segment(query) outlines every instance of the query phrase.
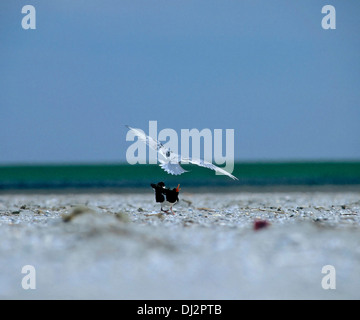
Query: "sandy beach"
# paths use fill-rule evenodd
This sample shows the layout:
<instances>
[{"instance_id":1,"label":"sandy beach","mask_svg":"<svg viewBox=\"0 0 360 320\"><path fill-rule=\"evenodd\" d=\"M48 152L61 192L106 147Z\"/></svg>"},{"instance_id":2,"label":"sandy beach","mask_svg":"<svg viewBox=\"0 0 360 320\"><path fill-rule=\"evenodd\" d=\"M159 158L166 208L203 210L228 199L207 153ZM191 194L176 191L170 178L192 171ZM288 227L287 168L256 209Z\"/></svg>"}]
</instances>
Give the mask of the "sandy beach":
<instances>
[{"instance_id":1,"label":"sandy beach","mask_svg":"<svg viewBox=\"0 0 360 320\"><path fill-rule=\"evenodd\" d=\"M360 299L360 191L312 192L273 192L181 193L179 203L174 207L175 215L160 215L159 205L155 203L153 191L143 193L15 194L0 194L0 299ZM331 264L336 269L336 289L323 289L322 284L322 267ZM36 271L36 289L23 289L21 284L24 276L21 272L24 265L33 265ZM254 223L260 219L268 222L266 227L255 230Z\"/></svg>"}]
</instances>

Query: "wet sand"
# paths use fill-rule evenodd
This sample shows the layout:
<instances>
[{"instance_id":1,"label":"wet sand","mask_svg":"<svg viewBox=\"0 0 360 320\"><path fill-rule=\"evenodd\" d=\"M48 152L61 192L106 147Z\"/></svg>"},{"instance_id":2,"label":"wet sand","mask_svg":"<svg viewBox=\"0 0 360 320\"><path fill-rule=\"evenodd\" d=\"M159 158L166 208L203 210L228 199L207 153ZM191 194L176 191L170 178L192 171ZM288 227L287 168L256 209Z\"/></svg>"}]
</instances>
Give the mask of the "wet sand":
<instances>
[{"instance_id":1,"label":"wet sand","mask_svg":"<svg viewBox=\"0 0 360 320\"><path fill-rule=\"evenodd\" d=\"M143 193L11 194L0 195L0 298L5 299L360 299L360 191L315 192L282 192L180 193L180 202L174 208L176 215L159 214L159 205L155 204L153 194L151 190ZM24 276L21 272L23 265L34 265L36 272L36 289L24 290L20 284ZM323 290L322 281L324 276L321 272L324 265L333 265L336 271L336 289ZM259 219L267 221L269 226L255 230L254 223Z\"/></svg>"}]
</instances>

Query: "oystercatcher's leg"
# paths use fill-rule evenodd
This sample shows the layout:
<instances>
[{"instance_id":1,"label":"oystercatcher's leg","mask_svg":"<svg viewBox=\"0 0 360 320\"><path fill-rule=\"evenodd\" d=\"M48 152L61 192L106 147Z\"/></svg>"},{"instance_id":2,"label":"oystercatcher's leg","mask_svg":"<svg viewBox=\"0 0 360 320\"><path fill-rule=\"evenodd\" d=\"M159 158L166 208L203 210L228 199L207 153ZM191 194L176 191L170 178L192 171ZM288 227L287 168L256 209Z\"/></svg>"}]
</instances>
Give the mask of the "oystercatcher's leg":
<instances>
[{"instance_id":1,"label":"oystercatcher's leg","mask_svg":"<svg viewBox=\"0 0 360 320\"><path fill-rule=\"evenodd\" d=\"M168 210L164 210L161 206L161 211L167 213L168 213Z\"/></svg>"},{"instance_id":2,"label":"oystercatcher's leg","mask_svg":"<svg viewBox=\"0 0 360 320\"><path fill-rule=\"evenodd\" d=\"M173 212L172 207L170 207L171 212L174 216L175 215L174 210Z\"/></svg>"}]
</instances>

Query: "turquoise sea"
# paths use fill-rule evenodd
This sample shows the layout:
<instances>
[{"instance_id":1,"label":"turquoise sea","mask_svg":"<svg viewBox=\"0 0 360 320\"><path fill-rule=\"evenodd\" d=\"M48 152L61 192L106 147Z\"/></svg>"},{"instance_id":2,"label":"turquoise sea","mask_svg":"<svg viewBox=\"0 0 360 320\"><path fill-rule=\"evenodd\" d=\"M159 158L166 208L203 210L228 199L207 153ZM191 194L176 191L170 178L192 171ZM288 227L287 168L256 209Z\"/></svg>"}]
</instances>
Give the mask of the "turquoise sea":
<instances>
[{"instance_id":1,"label":"turquoise sea","mask_svg":"<svg viewBox=\"0 0 360 320\"><path fill-rule=\"evenodd\" d=\"M226 176L216 175L214 171L204 168L191 165L184 165L185 169L190 171L179 176L173 176L166 173L157 165L100 164L72 164L16 165L0 165L0 191L40 189L45 190L65 189L118 188L148 188L150 183L164 181L168 186L180 184L187 187L225 187L248 186L279 186L298 185L303 186L318 185L360 185L360 161L349 161L347 162L275 162L235 163L233 174L240 179L237 182Z\"/></svg>"}]
</instances>

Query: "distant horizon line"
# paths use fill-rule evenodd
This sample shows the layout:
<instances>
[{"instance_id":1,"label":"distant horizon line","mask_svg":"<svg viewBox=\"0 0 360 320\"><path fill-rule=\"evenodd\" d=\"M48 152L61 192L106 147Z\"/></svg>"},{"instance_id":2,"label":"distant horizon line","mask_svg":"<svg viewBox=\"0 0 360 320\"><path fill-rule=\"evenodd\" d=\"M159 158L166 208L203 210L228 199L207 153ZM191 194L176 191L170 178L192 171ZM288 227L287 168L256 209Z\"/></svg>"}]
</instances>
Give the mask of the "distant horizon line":
<instances>
[{"instance_id":1,"label":"distant horizon line","mask_svg":"<svg viewBox=\"0 0 360 320\"><path fill-rule=\"evenodd\" d=\"M144 165L148 166L157 164L130 164L125 161L117 161L119 162L111 161L75 161L55 162L49 161L51 162L24 162L4 163L0 163L0 167L13 167L36 166L103 166L107 165L111 166L126 165L133 166L140 165ZM360 163L360 158L358 159L306 159L302 160L300 159L282 160L278 159L260 160L240 160L234 161L234 164L262 164L260 163L269 164L287 164L310 163Z\"/></svg>"}]
</instances>

